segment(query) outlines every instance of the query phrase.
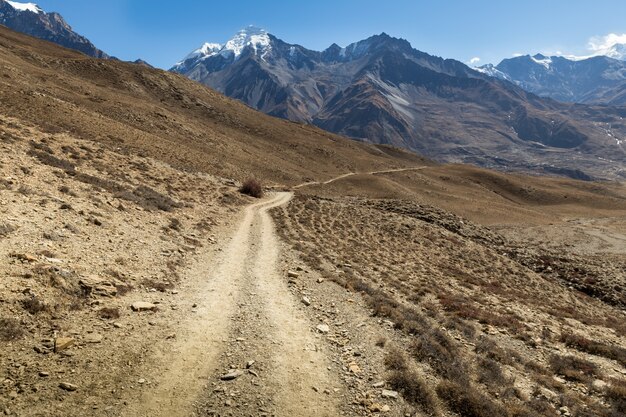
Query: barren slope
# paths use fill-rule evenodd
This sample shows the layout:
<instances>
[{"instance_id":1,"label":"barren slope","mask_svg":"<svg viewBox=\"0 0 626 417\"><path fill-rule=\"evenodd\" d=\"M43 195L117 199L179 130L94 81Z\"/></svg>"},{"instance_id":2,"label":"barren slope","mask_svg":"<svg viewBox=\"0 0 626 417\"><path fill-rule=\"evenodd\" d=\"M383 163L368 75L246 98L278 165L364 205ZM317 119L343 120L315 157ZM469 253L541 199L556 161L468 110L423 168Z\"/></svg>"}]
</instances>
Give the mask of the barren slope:
<instances>
[{"instance_id":1,"label":"barren slope","mask_svg":"<svg viewBox=\"0 0 626 417\"><path fill-rule=\"evenodd\" d=\"M373 170L378 168L409 166L423 160L413 154L386 147L372 147L330 134L310 126L283 121L264 115L182 76L138 65L108 60L96 60L52 44L22 35L0 26L0 112L36 124L48 132L67 132L76 137L93 140L111 147L127 147L134 152L159 158L185 169L209 171L227 177L243 178L254 175L283 184L296 184L309 179L325 179L351 170Z\"/></svg>"}]
</instances>

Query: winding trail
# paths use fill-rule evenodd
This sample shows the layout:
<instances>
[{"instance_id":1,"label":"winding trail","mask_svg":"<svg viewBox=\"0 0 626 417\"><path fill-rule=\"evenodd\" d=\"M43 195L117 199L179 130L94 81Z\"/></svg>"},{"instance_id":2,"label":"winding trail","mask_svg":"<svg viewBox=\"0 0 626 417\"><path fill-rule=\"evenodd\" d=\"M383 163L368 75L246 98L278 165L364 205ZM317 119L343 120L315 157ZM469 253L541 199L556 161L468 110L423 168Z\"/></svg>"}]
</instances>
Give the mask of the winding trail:
<instances>
[{"instance_id":1,"label":"winding trail","mask_svg":"<svg viewBox=\"0 0 626 417\"><path fill-rule=\"evenodd\" d=\"M136 404L130 404L124 416L191 416L200 408L222 415L223 407L230 406L226 391L235 389L239 394L237 415L258 415L260 408L278 416L338 416L337 405L329 396L320 396L311 387L332 387L338 385L339 381L333 381L328 371L328 359L317 349L314 326L299 308L300 302L289 291L284 273L280 269L280 249L273 222L267 210L285 204L292 198L291 192L272 193L270 198L247 207L231 240L223 247L217 261L199 259L196 265L189 271L204 284L196 289L198 302L194 314L188 315L180 327L173 354L163 355L162 361L168 365L153 377L155 384L143 392ZM220 377L234 365L245 371L245 363L252 358L256 365L234 381L222 382ZM222 387L211 391L205 391L210 385Z\"/></svg>"},{"instance_id":2,"label":"winding trail","mask_svg":"<svg viewBox=\"0 0 626 417\"><path fill-rule=\"evenodd\" d=\"M293 187L293 189L297 189L308 186L315 185L327 185L339 180L352 176L357 175L373 175L390 173L421 170L429 167L427 166L421 166L417 167L401 168L395 169L385 170L365 172L361 173L355 172L346 173L322 182L316 181L312 181L299 184Z\"/></svg>"}]
</instances>

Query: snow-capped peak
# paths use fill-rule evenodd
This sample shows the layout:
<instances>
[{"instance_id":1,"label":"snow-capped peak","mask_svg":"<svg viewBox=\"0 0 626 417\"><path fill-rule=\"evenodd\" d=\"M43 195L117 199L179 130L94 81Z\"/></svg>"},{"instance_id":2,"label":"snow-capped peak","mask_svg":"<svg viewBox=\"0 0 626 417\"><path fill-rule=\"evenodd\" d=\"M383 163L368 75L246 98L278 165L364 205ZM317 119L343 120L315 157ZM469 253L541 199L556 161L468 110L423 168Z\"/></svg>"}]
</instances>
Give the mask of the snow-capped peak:
<instances>
[{"instance_id":1,"label":"snow-capped peak","mask_svg":"<svg viewBox=\"0 0 626 417\"><path fill-rule=\"evenodd\" d=\"M268 33L263 29L252 26L248 26L240 31L231 39L224 44L214 43L205 43L199 48L193 51L189 54L181 61L175 64L174 68L181 68L187 60L203 60L215 56L219 54L225 58L231 58L238 59L241 54L246 47L251 46L258 55L264 60L266 55L271 49L271 41Z\"/></svg>"},{"instance_id":2,"label":"snow-capped peak","mask_svg":"<svg viewBox=\"0 0 626 417\"><path fill-rule=\"evenodd\" d=\"M221 51L223 47L222 45L215 43L204 43L201 47L193 51L185 57L183 61L199 57L203 59L215 55Z\"/></svg>"},{"instance_id":3,"label":"snow-capped peak","mask_svg":"<svg viewBox=\"0 0 626 417\"><path fill-rule=\"evenodd\" d=\"M252 46L257 52L261 52L262 59L266 53L271 49L269 34L263 29L253 26L249 26L239 31L232 39L231 39L225 44L221 52L223 54L234 53L235 58L239 57L246 46Z\"/></svg>"},{"instance_id":4,"label":"snow-capped peak","mask_svg":"<svg viewBox=\"0 0 626 417\"><path fill-rule=\"evenodd\" d=\"M29 11L37 14L42 13L43 13L43 11L37 4L33 3L23 3L12 1L7 0L6 2L16 10L21 11Z\"/></svg>"},{"instance_id":5,"label":"snow-capped peak","mask_svg":"<svg viewBox=\"0 0 626 417\"><path fill-rule=\"evenodd\" d=\"M506 74L503 72L499 70L492 64L487 64L477 67L473 67L473 69L486 75L493 77L507 80L511 81L510 77Z\"/></svg>"},{"instance_id":6,"label":"snow-capped peak","mask_svg":"<svg viewBox=\"0 0 626 417\"><path fill-rule=\"evenodd\" d=\"M550 65L552 64L552 59L541 54L537 54L533 56L532 55L531 60L534 62L545 67L546 69L550 69Z\"/></svg>"}]
</instances>

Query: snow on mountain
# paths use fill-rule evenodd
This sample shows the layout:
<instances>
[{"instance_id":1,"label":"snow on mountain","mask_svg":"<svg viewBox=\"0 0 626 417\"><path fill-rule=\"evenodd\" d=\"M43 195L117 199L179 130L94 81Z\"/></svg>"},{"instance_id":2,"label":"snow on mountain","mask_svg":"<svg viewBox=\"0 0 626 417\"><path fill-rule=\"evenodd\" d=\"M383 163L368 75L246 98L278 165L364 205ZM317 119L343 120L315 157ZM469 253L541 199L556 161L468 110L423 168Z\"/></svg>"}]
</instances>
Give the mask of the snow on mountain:
<instances>
[{"instance_id":1,"label":"snow on mountain","mask_svg":"<svg viewBox=\"0 0 626 417\"><path fill-rule=\"evenodd\" d=\"M503 79L511 81L510 77L508 75L501 71L497 69L497 67L492 64L487 64L479 67L474 67L473 69L477 71L492 77Z\"/></svg>"},{"instance_id":2,"label":"snow on mountain","mask_svg":"<svg viewBox=\"0 0 626 417\"><path fill-rule=\"evenodd\" d=\"M215 55L221 51L223 47L221 44L215 43L204 43L201 47L195 50L190 53L181 61L175 65L180 65L185 61L196 58L204 59Z\"/></svg>"},{"instance_id":3,"label":"snow on mountain","mask_svg":"<svg viewBox=\"0 0 626 417\"><path fill-rule=\"evenodd\" d=\"M248 27L240 31L231 39L226 43L220 53L223 54L233 53L236 58L240 56L244 48L248 46L252 46L258 54L260 52L261 57L268 53L271 48L269 34L263 29L252 26L248 26Z\"/></svg>"},{"instance_id":4,"label":"snow on mountain","mask_svg":"<svg viewBox=\"0 0 626 417\"><path fill-rule=\"evenodd\" d=\"M545 67L546 69L550 69L550 65L552 64L552 59L543 55L539 54L537 54L533 56L532 55L531 60L534 62Z\"/></svg>"},{"instance_id":5,"label":"snow on mountain","mask_svg":"<svg viewBox=\"0 0 626 417\"><path fill-rule=\"evenodd\" d=\"M23 3L12 1L7 0L6 2L10 5L15 9L19 11L29 11L37 14L42 13L43 13L43 11L37 4L33 3Z\"/></svg>"},{"instance_id":6,"label":"snow on mountain","mask_svg":"<svg viewBox=\"0 0 626 417\"><path fill-rule=\"evenodd\" d=\"M181 67L189 60L200 61L219 54L225 58L233 58L237 60L245 48L249 46L263 59L271 50L271 44L270 35L263 29L253 26L248 26L240 31L223 45L218 43L205 43L199 48L193 51L189 54L181 61L177 63L174 68Z\"/></svg>"}]
</instances>

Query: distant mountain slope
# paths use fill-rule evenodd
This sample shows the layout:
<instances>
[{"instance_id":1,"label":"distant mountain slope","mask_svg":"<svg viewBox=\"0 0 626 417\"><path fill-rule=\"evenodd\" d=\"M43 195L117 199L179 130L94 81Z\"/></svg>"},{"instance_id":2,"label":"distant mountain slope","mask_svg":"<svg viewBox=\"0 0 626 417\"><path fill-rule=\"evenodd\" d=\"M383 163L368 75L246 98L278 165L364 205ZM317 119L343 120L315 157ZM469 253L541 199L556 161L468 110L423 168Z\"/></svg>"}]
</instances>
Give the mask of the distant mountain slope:
<instances>
[{"instance_id":1,"label":"distant mountain slope","mask_svg":"<svg viewBox=\"0 0 626 417\"><path fill-rule=\"evenodd\" d=\"M335 44L321 52L309 50L299 45L289 44L258 28L248 27L224 44L207 43L187 56L172 69L266 113L296 121L314 124L327 130L370 142L391 144L404 147L444 161L472 163L493 168L557 173L582 178L598 177L607 178L625 176L626 157L623 140L626 136L625 109L602 109L564 104L535 96L508 82L497 80L454 60L438 58L416 50L407 41L380 34L342 48Z\"/></svg>"},{"instance_id":2,"label":"distant mountain slope","mask_svg":"<svg viewBox=\"0 0 626 417\"><path fill-rule=\"evenodd\" d=\"M189 171L199 171L241 180L253 175L269 184L292 185L313 180L325 180L347 172L366 172L384 169L434 164L412 153L396 148L359 143L316 128L270 117L177 74L140 65L112 60L93 59L82 54L0 27L0 113L34 125L44 132L67 133L73 137L95 141L119 152L150 156Z\"/></svg>"},{"instance_id":3,"label":"distant mountain slope","mask_svg":"<svg viewBox=\"0 0 626 417\"><path fill-rule=\"evenodd\" d=\"M0 0L0 24L16 31L58 44L68 48L77 50L87 55L98 58L110 58L107 54L95 47L89 40L73 31L71 27L67 24L61 15L55 12L47 13L34 3L22 3L11 1Z\"/></svg>"},{"instance_id":4,"label":"distant mountain slope","mask_svg":"<svg viewBox=\"0 0 626 417\"><path fill-rule=\"evenodd\" d=\"M525 90L544 97L548 97L561 101L568 102L625 105L626 101L623 97L615 94L613 90L626 87L626 62L606 56L597 56L579 60L570 59L560 56L553 56L549 57L539 54L532 56L526 55L503 60L496 66L489 64L476 69L488 75L513 82Z\"/></svg>"}]
</instances>

